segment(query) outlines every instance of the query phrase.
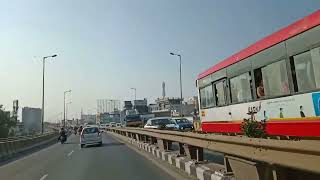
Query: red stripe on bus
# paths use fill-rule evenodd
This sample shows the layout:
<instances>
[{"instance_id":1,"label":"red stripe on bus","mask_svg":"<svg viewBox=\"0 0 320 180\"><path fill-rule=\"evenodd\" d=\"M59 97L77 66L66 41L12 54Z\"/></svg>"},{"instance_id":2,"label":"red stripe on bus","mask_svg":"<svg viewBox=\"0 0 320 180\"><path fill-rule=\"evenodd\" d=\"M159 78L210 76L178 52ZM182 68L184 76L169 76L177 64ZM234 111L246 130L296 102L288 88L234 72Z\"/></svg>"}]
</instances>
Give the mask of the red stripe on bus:
<instances>
[{"instance_id":1,"label":"red stripe on bus","mask_svg":"<svg viewBox=\"0 0 320 180\"><path fill-rule=\"evenodd\" d=\"M214 123L202 122L201 125L202 131L207 132L227 133L241 133L241 129L240 127L241 123L228 122L224 123Z\"/></svg>"},{"instance_id":2,"label":"red stripe on bus","mask_svg":"<svg viewBox=\"0 0 320 180\"><path fill-rule=\"evenodd\" d=\"M246 48L226 59L215 65L203 72L199 74L197 79L200 79L213 73L230 65L240 61L263 50L288 39L303 32L316 26L320 24L320 10L317 10L317 11L309 15L284 28L283 28L276 32L260 40Z\"/></svg>"},{"instance_id":3,"label":"red stripe on bus","mask_svg":"<svg viewBox=\"0 0 320 180\"><path fill-rule=\"evenodd\" d=\"M274 135L294 136L306 136L311 137L316 136L320 136L320 121L293 121L295 122L289 121L273 121L269 123L267 123L266 130L267 134Z\"/></svg>"},{"instance_id":4,"label":"red stripe on bus","mask_svg":"<svg viewBox=\"0 0 320 180\"><path fill-rule=\"evenodd\" d=\"M267 122L266 129L266 133L269 135L293 136L309 137L320 136L320 117L318 121L314 120L298 121L273 121ZM202 131L206 132L225 133L237 133L241 134L241 123L237 122L237 123L232 122L228 123L203 122L201 125Z\"/></svg>"}]
</instances>

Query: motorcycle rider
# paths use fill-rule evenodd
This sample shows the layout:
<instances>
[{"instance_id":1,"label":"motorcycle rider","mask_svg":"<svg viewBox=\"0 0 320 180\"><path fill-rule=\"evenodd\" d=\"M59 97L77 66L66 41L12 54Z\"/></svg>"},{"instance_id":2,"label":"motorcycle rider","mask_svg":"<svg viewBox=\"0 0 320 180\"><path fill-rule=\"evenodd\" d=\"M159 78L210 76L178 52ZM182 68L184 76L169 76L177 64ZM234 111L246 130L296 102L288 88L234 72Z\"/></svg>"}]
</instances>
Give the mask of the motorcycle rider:
<instances>
[{"instance_id":1,"label":"motorcycle rider","mask_svg":"<svg viewBox=\"0 0 320 180\"><path fill-rule=\"evenodd\" d=\"M57 139L59 140L62 138L60 137L65 137L66 139L66 132L63 127L60 129L59 135L60 134L59 138Z\"/></svg>"},{"instance_id":2,"label":"motorcycle rider","mask_svg":"<svg viewBox=\"0 0 320 180\"><path fill-rule=\"evenodd\" d=\"M78 132L80 136L83 128L82 125L78 128Z\"/></svg>"},{"instance_id":3,"label":"motorcycle rider","mask_svg":"<svg viewBox=\"0 0 320 180\"><path fill-rule=\"evenodd\" d=\"M74 133L76 136L78 129L78 127L76 126L75 125L73 131L74 129Z\"/></svg>"}]
</instances>

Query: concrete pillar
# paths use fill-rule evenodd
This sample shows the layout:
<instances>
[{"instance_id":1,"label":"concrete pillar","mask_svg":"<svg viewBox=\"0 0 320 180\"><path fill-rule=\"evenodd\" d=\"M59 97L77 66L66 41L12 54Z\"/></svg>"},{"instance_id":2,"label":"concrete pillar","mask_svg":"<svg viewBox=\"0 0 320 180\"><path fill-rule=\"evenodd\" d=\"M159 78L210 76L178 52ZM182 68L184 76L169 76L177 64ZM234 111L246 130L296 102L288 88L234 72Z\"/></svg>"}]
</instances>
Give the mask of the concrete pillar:
<instances>
[{"instance_id":1,"label":"concrete pillar","mask_svg":"<svg viewBox=\"0 0 320 180\"><path fill-rule=\"evenodd\" d=\"M185 156L186 154L184 148L184 144L183 143L179 143L179 156Z\"/></svg>"},{"instance_id":2,"label":"concrete pillar","mask_svg":"<svg viewBox=\"0 0 320 180\"><path fill-rule=\"evenodd\" d=\"M226 171L227 172L232 172L232 170L229 162L227 157L225 155L224 158L224 163Z\"/></svg>"},{"instance_id":3,"label":"concrete pillar","mask_svg":"<svg viewBox=\"0 0 320 180\"><path fill-rule=\"evenodd\" d=\"M157 143L157 139L154 137L150 137L151 139L151 144L156 144Z\"/></svg>"},{"instance_id":4,"label":"concrete pillar","mask_svg":"<svg viewBox=\"0 0 320 180\"><path fill-rule=\"evenodd\" d=\"M135 134L137 142L138 141L142 140L141 139L139 134Z\"/></svg>"},{"instance_id":5,"label":"concrete pillar","mask_svg":"<svg viewBox=\"0 0 320 180\"><path fill-rule=\"evenodd\" d=\"M151 143L151 137L147 136L146 134L145 137L145 142L150 143Z\"/></svg>"},{"instance_id":6,"label":"concrete pillar","mask_svg":"<svg viewBox=\"0 0 320 180\"><path fill-rule=\"evenodd\" d=\"M168 151L172 150L172 142L167 140L159 139L157 139L157 144L160 150L163 151Z\"/></svg>"},{"instance_id":7,"label":"concrete pillar","mask_svg":"<svg viewBox=\"0 0 320 180\"><path fill-rule=\"evenodd\" d=\"M203 161L203 148L190 145L185 144L183 145L185 153L190 159L193 159L197 161Z\"/></svg>"},{"instance_id":8,"label":"concrete pillar","mask_svg":"<svg viewBox=\"0 0 320 180\"><path fill-rule=\"evenodd\" d=\"M225 164L230 167L234 175L237 180L249 180L247 179L254 180L286 180L288 179L284 176L279 175L280 171L276 171L271 165L266 164L247 160L236 157L229 156L225 156Z\"/></svg>"}]
</instances>

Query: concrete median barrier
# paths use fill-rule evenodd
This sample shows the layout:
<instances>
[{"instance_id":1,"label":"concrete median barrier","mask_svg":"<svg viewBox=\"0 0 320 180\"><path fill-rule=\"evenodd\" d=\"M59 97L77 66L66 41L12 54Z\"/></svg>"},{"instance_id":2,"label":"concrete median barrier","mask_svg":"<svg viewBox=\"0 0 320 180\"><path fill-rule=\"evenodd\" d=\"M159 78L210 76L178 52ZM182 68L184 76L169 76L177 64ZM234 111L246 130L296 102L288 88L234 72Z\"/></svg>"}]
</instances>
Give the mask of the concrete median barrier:
<instances>
[{"instance_id":1,"label":"concrete median barrier","mask_svg":"<svg viewBox=\"0 0 320 180\"><path fill-rule=\"evenodd\" d=\"M158 146L157 144L153 144L141 141L112 132L107 132L110 134L120 139L124 142L131 144L144 151L151 154L156 158L160 160L168 163L173 168L177 168L186 173L190 176L202 180L235 180L233 173L226 172L223 166L218 164L202 162L198 162L189 158L185 156L180 156L178 152L174 151L162 150Z\"/></svg>"},{"instance_id":2,"label":"concrete median barrier","mask_svg":"<svg viewBox=\"0 0 320 180\"><path fill-rule=\"evenodd\" d=\"M27 136L29 137L21 137L15 138L1 139L0 144L0 162L5 161L16 156L18 154L32 149L38 147L42 147L42 146L51 142L57 141L58 133L46 133L48 134L38 135L33 137Z\"/></svg>"}]
</instances>

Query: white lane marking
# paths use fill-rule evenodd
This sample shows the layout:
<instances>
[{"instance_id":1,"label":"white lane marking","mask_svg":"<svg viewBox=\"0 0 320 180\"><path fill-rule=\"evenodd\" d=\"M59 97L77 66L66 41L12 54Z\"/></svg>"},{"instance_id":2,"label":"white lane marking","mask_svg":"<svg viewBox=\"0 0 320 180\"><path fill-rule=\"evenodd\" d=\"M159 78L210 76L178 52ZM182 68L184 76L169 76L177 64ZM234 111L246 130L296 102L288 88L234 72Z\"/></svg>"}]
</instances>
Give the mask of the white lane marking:
<instances>
[{"instance_id":1,"label":"white lane marking","mask_svg":"<svg viewBox=\"0 0 320 180\"><path fill-rule=\"evenodd\" d=\"M43 180L47 178L48 174L46 174L39 179L42 180Z\"/></svg>"},{"instance_id":2,"label":"white lane marking","mask_svg":"<svg viewBox=\"0 0 320 180\"><path fill-rule=\"evenodd\" d=\"M73 150L69 153L68 154L67 156L71 156L74 151Z\"/></svg>"}]
</instances>

